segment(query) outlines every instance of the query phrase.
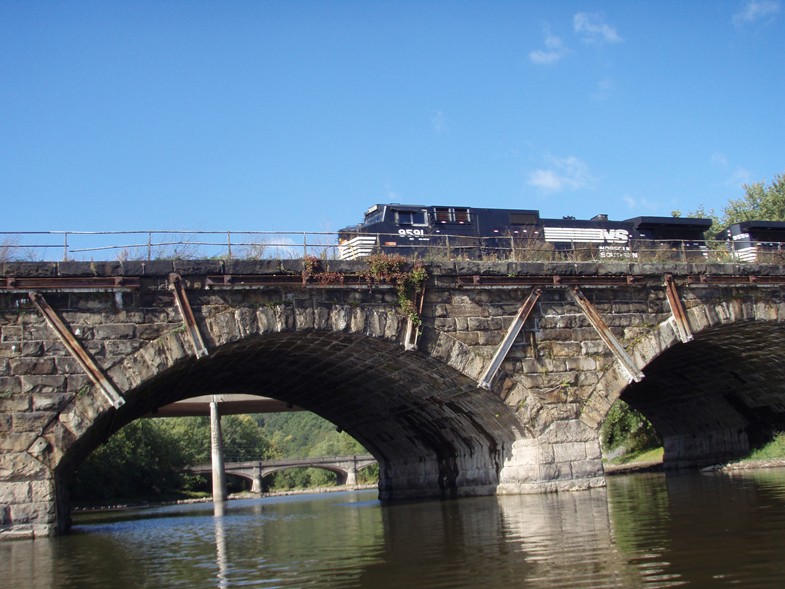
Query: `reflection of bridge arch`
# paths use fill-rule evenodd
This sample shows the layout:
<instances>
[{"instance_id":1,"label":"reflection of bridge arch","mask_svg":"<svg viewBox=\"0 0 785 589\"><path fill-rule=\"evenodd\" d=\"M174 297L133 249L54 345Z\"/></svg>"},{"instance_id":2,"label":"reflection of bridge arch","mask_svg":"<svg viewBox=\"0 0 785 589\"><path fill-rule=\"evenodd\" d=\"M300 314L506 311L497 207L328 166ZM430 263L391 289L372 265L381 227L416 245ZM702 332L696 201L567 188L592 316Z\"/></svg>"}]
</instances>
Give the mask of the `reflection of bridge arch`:
<instances>
[{"instance_id":1,"label":"reflection of bridge arch","mask_svg":"<svg viewBox=\"0 0 785 589\"><path fill-rule=\"evenodd\" d=\"M237 476L252 482L251 492L261 493L262 489L261 480L267 476L290 468L317 468L336 473L338 480L338 485L356 485L358 471L378 463L372 455L358 455L354 456L327 457L238 462L228 462L224 464L224 470L226 474ZM191 468L193 472L201 474L208 474L212 472L212 465L198 465Z\"/></svg>"}]
</instances>

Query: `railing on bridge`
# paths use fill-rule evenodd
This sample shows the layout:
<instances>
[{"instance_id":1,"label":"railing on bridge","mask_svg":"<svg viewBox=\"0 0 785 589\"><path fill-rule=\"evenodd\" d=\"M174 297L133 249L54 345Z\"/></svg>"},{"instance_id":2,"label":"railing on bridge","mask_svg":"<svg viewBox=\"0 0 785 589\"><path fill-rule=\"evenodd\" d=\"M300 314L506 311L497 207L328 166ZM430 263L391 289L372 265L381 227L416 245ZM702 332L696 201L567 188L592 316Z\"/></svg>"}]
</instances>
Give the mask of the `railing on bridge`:
<instances>
[{"instance_id":1,"label":"railing on bridge","mask_svg":"<svg viewBox=\"0 0 785 589\"><path fill-rule=\"evenodd\" d=\"M293 259L313 256L325 259L339 258L339 246L336 233L317 232L217 231L135 230L131 231L52 231L0 232L0 262L17 261L169 260L174 259ZM415 255L420 259L438 261L466 259L525 261L603 261L620 260L643 261L687 261L738 262L726 241L708 241L699 247L695 243L667 241L649 241L632 243L628 246L605 248L590 244L574 244L570 250L556 250L549 244L535 238L523 238L515 236L483 238L441 234L429 236L430 242L396 246L395 251L403 255ZM371 234L375 241L377 250L383 245L398 234ZM780 263L783 257L778 251L774 253Z\"/></svg>"}]
</instances>

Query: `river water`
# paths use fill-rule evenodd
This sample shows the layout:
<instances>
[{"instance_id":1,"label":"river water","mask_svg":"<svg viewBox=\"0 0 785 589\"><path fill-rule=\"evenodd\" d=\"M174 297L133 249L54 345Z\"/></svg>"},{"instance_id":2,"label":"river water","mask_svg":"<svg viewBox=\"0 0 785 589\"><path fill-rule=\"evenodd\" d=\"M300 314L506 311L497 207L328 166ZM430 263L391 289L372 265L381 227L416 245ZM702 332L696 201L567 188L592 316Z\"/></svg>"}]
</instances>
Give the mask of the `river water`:
<instances>
[{"instance_id":1,"label":"river water","mask_svg":"<svg viewBox=\"0 0 785 589\"><path fill-rule=\"evenodd\" d=\"M35 588L126 588L203 587L423 588L696 587L780 587L785 577L785 470L763 470L734 475L646 473L609 477L607 489L561 494L491 497L381 505L373 490L229 501L223 516L215 517L212 504L193 504L79 516L72 534L60 538L0 543L0 587Z\"/></svg>"}]
</instances>

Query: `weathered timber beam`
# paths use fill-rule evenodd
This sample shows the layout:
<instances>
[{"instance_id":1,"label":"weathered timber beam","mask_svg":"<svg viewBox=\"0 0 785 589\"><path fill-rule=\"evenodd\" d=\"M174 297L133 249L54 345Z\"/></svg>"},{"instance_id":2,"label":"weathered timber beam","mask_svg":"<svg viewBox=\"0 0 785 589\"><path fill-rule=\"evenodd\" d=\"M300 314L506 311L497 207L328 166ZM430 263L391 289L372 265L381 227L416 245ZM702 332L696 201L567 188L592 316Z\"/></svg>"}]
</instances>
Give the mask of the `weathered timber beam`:
<instances>
[{"instance_id":1,"label":"weathered timber beam","mask_svg":"<svg viewBox=\"0 0 785 589\"><path fill-rule=\"evenodd\" d=\"M489 365L481 376L478 382L478 387L488 390L491 390L491 384L524 324L534 308L535 305L543 290L537 287L529 295L514 318L507 332L496 351Z\"/></svg>"},{"instance_id":2,"label":"weathered timber beam","mask_svg":"<svg viewBox=\"0 0 785 589\"><path fill-rule=\"evenodd\" d=\"M601 338L619 361L631 381L639 382L644 378L644 374L640 371L631 356L625 351L623 347L610 330L596 310L586 298L577 286L570 291L572 296Z\"/></svg>"},{"instance_id":3,"label":"weathered timber beam","mask_svg":"<svg viewBox=\"0 0 785 589\"><path fill-rule=\"evenodd\" d=\"M169 275L169 285L174 294L176 305L183 319L187 331L191 340L197 359L207 356L208 352L189 302L183 283L182 278L179 274L174 273Z\"/></svg>"},{"instance_id":4,"label":"weathered timber beam","mask_svg":"<svg viewBox=\"0 0 785 589\"><path fill-rule=\"evenodd\" d=\"M685 343L693 340L693 334L684 308L677 291L675 282L671 274L666 274L665 278L666 296L671 309L673 320L676 326L677 333L681 341Z\"/></svg>"},{"instance_id":5,"label":"weathered timber beam","mask_svg":"<svg viewBox=\"0 0 785 589\"><path fill-rule=\"evenodd\" d=\"M102 392L115 408L120 407L126 402L109 379L65 324L40 293L33 291L28 293L31 300L51 328L55 331L70 353L77 361L93 382Z\"/></svg>"}]
</instances>

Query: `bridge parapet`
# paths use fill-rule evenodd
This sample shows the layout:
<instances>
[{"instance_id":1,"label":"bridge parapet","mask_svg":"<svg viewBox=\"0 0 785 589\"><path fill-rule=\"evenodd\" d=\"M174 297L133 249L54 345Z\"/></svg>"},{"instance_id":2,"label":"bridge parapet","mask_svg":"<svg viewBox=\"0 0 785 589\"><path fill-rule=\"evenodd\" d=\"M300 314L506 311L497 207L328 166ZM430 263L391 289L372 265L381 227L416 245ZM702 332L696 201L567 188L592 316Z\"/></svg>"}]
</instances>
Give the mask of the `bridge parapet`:
<instances>
[{"instance_id":1,"label":"bridge parapet","mask_svg":"<svg viewBox=\"0 0 785 589\"><path fill-rule=\"evenodd\" d=\"M379 458L381 498L572 489L603 484L598 429L612 403L621 396L643 410L664 437L667 458L678 464L696 463L734 454L784 422L779 366L783 366L783 267L705 264L477 263L426 264L428 279L420 306L418 340L411 340L412 318L402 314L394 286L366 280L366 262L325 262L318 272L298 260L204 261L5 263L0 271L0 529L16 534L46 534L62 528L68 506L56 504L57 488L89 452L125 423L175 401L201 395L239 393L266 396L318 413L355 437ZM523 315L521 311L536 289L540 292ZM517 316L520 331L508 336Z\"/></svg>"}]
</instances>

